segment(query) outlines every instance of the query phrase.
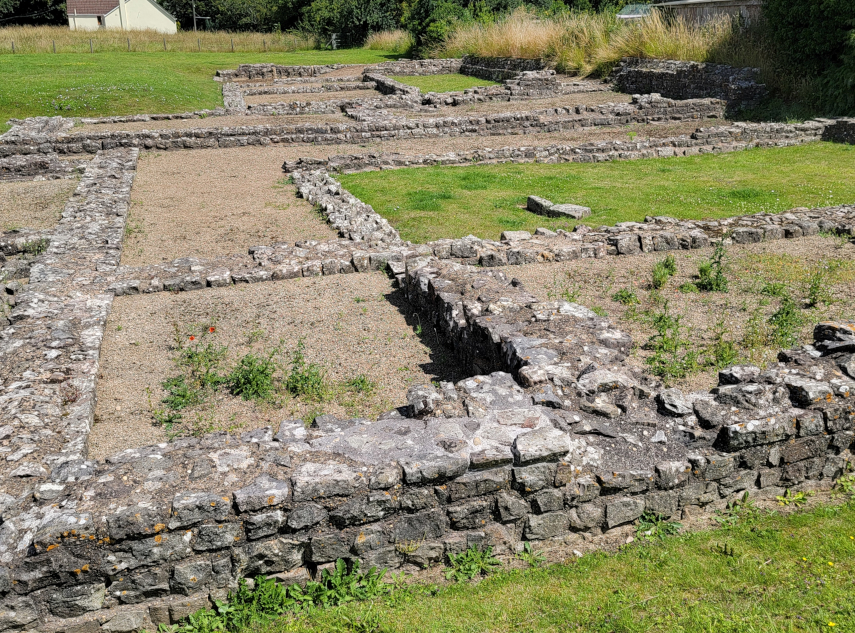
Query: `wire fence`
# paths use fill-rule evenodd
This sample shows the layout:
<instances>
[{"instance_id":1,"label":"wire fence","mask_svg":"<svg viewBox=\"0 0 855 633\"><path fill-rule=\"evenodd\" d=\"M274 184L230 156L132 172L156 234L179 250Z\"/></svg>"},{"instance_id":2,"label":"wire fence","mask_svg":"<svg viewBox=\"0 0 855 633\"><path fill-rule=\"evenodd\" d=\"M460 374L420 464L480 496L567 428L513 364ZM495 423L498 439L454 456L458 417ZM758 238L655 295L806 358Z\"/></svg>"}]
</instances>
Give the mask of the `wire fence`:
<instances>
[{"instance_id":1,"label":"wire fence","mask_svg":"<svg viewBox=\"0 0 855 633\"><path fill-rule=\"evenodd\" d=\"M270 33L209 31L182 31L176 34L167 35L151 30L126 31L109 29L102 29L95 31L71 30L67 27L30 26L0 27L0 54L132 52L218 52L289 52L318 49L321 45L330 46L328 41L321 42L315 35L301 32Z\"/></svg>"}]
</instances>

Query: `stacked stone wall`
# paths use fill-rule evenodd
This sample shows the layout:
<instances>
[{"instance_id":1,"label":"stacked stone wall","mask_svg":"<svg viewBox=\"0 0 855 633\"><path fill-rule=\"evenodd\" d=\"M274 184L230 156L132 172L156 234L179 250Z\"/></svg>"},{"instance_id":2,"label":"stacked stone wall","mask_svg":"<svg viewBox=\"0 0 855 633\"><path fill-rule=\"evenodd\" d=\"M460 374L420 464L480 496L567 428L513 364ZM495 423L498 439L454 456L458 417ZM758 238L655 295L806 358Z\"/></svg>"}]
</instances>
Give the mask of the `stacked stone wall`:
<instances>
[{"instance_id":1,"label":"stacked stone wall","mask_svg":"<svg viewBox=\"0 0 855 633\"><path fill-rule=\"evenodd\" d=\"M361 143L369 139L375 140L453 136L486 136L552 132L602 126L699 120L723 117L724 102L712 99L677 101L662 98L657 95L648 95L634 100L632 104L606 104L478 116L413 119L378 115L369 122L348 124L308 124L288 126L245 126L235 127L105 132L60 133L53 135L32 133L27 129L17 126L0 137L0 157L16 154L50 153L69 154L92 153L117 147L135 147L149 149L191 149L277 143L316 143L320 144ZM377 99L377 108L391 100L414 107L408 95L388 95ZM258 108L277 106L262 103Z\"/></svg>"},{"instance_id":2,"label":"stacked stone wall","mask_svg":"<svg viewBox=\"0 0 855 633\"><path fill-rule=\"evenodd\" d=\"M717 98L727 101L730 110L735 111L757 107L767 95L766 85L758 83L759 69L737 68L717 64L633 58L624 58L612 73L612 80L618 90L631 94L658 93L666 97L677 99L706 98Z\"/></svg>"},{"instance_id":3,"label":"stacked stone wall","mask_svg":"<svg viewBox=\"0 0 855 633\"><path fill-rule=\"evenodd\" d=\"M855 323L822 323L816 327L814 345L780 353L781 362L764 370L747 366L724 369L713 392L684 394L661 385L626 362L633 340L605 319L574 303L537 301L518 281L486 267L502 244L521 261L541 259L542 240L514 233L503 244L469 238L433 244L464 263L444 262L427 249L383 240L384 230L368 232L371 214L322 171L299 178L300 191L354 231L363 230L363 256L369 268L388 267L398 278L401 291L472 375L458 382L411 387L406 405L371 421L320 416L308 428L298 419L235 436L217 434L126 450L102 460L87 460L86 442L92 422L99 347L113 295L107 289L122 272L118 265L137 156L135 149L114 149L95 155L12 312L12 323L0 332L0 365L3 448L0 541L0 631L37 630L53 633L130 633L172 623L226 595L241 576L269 575L286 584L304 581L341 558L392 569L419 570L473 546L493 546L499 555L512 556L525 541L584 550L632 530L632 522L647 511L671 518L717 508L747 491L756 498L773 498L786 490L828 489L852 461ZM700 244L704 232L667 218L651 218L649 232L631 222L602 231L601 253L638 252L648 244ZM753 216L747 227L735 218L732 235L754 235L752 221L772 226L777 216ZM252 252L258 264L284 265L275 248L258 248ZM821 224L780 215L781 226L816 232ZM569 254L586 252L582 235L564 234ZM852 218L853 209L838 209L841 218Z\"/></svg>"},{"instance_id":4,"label":"stacked stone wall","mask_svg":"<svg viewBox=\"0 0 855 633\"><path fill-rule=\"evenodd\" d=\"M467 55L463 58L459 73L487 80L500 82L515 79L524 72L545 70L545 65L541 60L531 59L484 57Z\"/></svg>"},{"instance_id":5,"label":"stacked stone wall","mask_svg":"<svg viewBox=\"0 0 855 633\"><path fill-rule=\"evenodd\" d=\"M385 62L365 67L365 73L373 73L398 76L421 76L459 73L463 62L460 58L449 59L401 60Z\"/></svg>"}]
</instances>

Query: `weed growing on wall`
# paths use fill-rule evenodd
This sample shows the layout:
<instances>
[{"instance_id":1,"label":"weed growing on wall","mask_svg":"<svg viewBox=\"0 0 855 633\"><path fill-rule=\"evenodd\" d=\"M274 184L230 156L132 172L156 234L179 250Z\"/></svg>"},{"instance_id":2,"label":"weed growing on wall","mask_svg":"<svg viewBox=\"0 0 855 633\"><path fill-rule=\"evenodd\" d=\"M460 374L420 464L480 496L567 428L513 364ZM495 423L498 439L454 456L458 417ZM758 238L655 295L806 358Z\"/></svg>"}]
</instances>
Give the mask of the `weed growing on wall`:
<instances>
[{"instance_id":1,"label":"weed growing on wall","mask_svg":"<svg viewBox=\"0 0 855 633\"><path fill-rule=\"evenodd\" d=\"M475 545L460 554L448 554L449 567L446 573L446 579L461 582L472 579L480 575L488 575L500 569L502 564L492 553L492 547L489 546L483 550Z\"/></svg>"},{"instance_id":2,"label":"weed growing on wall","mask_svg":"<svg viewBox=\"0 0 855 633\"><path fill-rule=\"evenodd\" d=\"M653 266L651 285L653 289L659 289L663 287L671 277L677 273L676 261L673 255L669 254L665 259L658 262Z\"/></svg>"},{"instance_id":3,"label":"weed growing on wall","mask_svg":"<svg viewBox=\"0 0 855 633\"><path fill-rule=\"evenodd\" d=\"M699 290L707 292L727 292L728 288L728 281L724 271L724 259L726 254L723 241L720 241L715 247L712 257L707 261L703 262L699 265L698 276L698 280L694 283Z\"/></svg>"}]
</instances>

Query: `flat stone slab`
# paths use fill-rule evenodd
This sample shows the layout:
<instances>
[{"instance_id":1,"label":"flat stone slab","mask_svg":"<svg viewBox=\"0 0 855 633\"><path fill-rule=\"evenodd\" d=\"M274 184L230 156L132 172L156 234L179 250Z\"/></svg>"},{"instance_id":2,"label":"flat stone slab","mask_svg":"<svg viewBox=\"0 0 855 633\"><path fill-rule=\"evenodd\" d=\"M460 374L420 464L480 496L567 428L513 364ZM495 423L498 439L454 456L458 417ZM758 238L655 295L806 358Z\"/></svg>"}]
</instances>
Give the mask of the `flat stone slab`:
<instances>
[{"instance_id":1,"label":"flat stone slab","mask_svg":"<svg viewBox=\"0 0 855 633\"><path fill-rule=\"evenodd\" d=\"M528 196L526 209L536 214L548 217L569 217L575 219L579 219L590 216L592 212L590 208L584 206L572 204L555 204L548 200L537 196Z\"/></svg>"}]
</instances>

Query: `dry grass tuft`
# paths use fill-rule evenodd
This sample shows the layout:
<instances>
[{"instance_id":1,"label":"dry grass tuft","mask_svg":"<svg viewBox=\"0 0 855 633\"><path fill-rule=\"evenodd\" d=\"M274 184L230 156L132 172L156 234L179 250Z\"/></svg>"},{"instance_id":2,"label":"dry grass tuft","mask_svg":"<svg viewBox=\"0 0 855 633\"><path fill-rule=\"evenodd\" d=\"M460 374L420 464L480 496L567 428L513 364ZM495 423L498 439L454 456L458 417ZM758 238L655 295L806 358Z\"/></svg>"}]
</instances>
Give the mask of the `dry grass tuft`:
<instances>
[{"instance_id":1,"label":"dry grass tuft","mask_svg":"<svg viewBox=\"0 0 855 633\"><path fill-rule=\"evenodd\" d=\"M399 54L404 53L410 49L413 45L414 41L411 35L408 31L399 29L372 33L367 39L363 48L370 50L376 50L387 51Z\"/></svg>"},{"instance_id":2,"label":"dry grass tuft","mask_svg":"<svg viewBox=\"0 0 855 633\"><path fill-rule=\"evenodd\" d=\"M164 35L153 30L142 30L126 31L109 29L94 31L74 31L64 26L13 26L0 29L0 54L11 54L13 41L15 53L53 53L55 44L57 53L90 53L90 39L93 52L127 52L130 40L130 52L155 52L164 50L164 41L167 51L180 52L231 52L233 43L234 52L290 52L317 48L317 41L313 35L295 32L283 33L230 32L220 31L181 31L173 35Z\"/></svg>"},{"instance_id":3,"label":"dry grass tuft","mask_svg":"<svg viewBox=\"0 0 855 633\"><path fill-rule=\"evenodd\" d=\"M669 21L656 12L646 19L635 22L621 22L611 13L574 13L549 19L542 18L523 8L514 12L504 19L487 25L477 24L462 26L434 53L440 56L460 56L466 54L485 56L543 59L560 71L582 75L605 74L623 57L637 57L730 63L741 66L762 66L763 54L754 43L746 41L742 31L725 15L702 26L687 23L680 19Z\"/></svg>"}]
</instances>

